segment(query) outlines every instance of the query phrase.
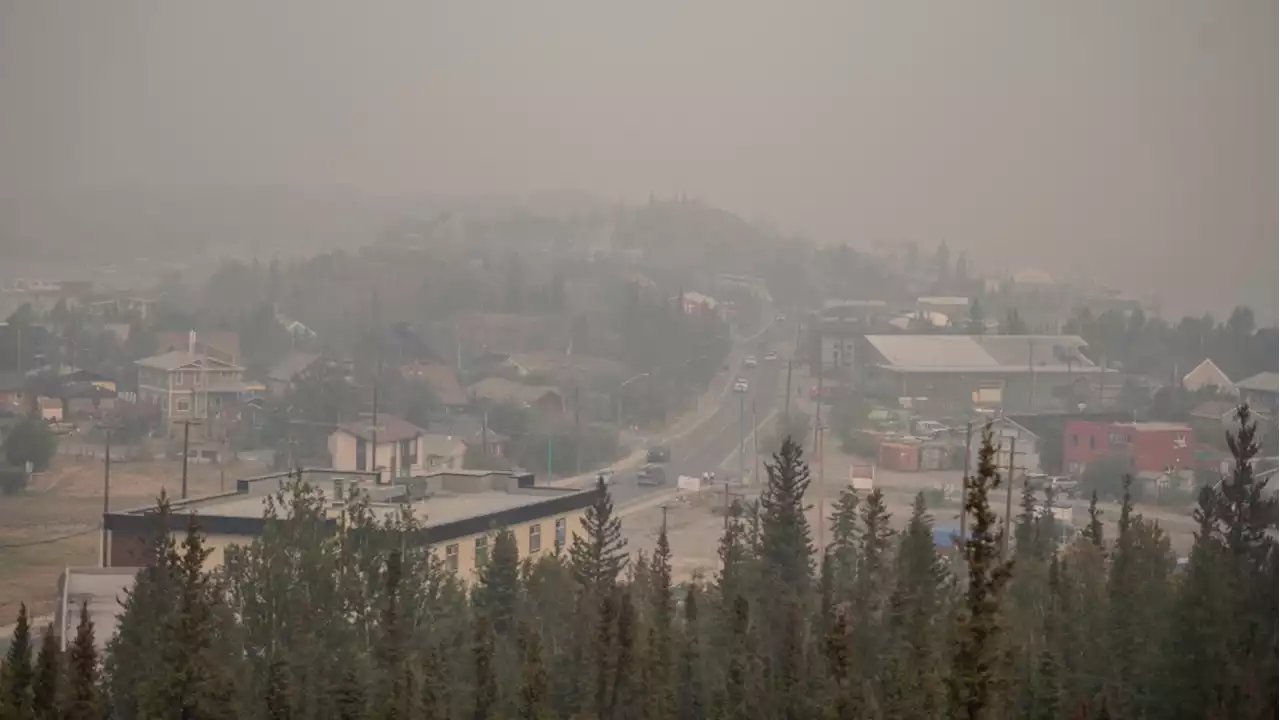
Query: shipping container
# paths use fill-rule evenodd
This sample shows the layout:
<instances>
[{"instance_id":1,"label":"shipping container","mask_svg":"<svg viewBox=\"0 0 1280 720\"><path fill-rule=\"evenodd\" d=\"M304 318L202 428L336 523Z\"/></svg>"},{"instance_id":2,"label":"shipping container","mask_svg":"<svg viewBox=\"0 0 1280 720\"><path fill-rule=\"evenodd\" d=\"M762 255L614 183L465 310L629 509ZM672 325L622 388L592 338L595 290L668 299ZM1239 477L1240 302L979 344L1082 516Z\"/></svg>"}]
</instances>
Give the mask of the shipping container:
<instances>
[{"instance_id":1,"label":"shipping container","mask_svg":"<svg viewBox=\"0 0 1280 720\"><path fill-rule=\"evenodd\" d=\"M909 444L883 442L879 447L879 465L887 469L903 472L914 472L919 470L919 446Z\"/></svg>"}]
</instances>

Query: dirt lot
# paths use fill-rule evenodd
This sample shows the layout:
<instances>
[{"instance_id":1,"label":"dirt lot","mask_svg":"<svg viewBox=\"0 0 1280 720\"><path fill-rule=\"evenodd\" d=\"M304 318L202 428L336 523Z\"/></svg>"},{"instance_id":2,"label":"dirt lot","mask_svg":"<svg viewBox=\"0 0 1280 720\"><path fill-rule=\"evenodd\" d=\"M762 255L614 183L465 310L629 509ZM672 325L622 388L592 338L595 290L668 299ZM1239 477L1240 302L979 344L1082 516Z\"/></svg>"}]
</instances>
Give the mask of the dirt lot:
<instances>
[{"instance_id":1,"label":"dirt lot","mask_svg":"<svg viewBox=\"0 0 1280 720\"><path fill-rule=\"evenodd\" d=\"M0 496L0 613L0 625L9 625L21 601L27 603L34 616L48 615L53 610L57 579L65 566L95 566L99 563L103 470L101 462L82 462L59 457L50 471L34 478L26 494L14 497ZM113 463L111 471L111 509L118 510L152 504L162 488L176 498L180 492L181 464L177 462ZM214 494L222 487L233 488L235 478L257 473L261 468L240 463L226 466L191 465L189 469L189 493L194 496Z\"/></svg>"}]
</instances>

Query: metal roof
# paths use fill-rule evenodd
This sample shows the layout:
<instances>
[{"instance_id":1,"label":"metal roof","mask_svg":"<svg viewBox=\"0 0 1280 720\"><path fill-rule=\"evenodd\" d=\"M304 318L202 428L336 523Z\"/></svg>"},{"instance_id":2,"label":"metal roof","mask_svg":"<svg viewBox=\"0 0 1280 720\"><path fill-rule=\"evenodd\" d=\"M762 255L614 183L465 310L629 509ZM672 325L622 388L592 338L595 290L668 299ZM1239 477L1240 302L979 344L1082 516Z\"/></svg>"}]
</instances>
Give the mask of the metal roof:
<instances>
[{"instance_id":1,"label":"metal roof","mask_svg":"<svg viewBox=\"0 0 1280 720\"><path fill-rule=\"evenodd\" d=\"M1280 392L1280 376L1275 372L1262 372L1237 382L1236 387L1257 392L1264 392L1275 393Z\"/></svg>"},{"instance_id":2,"label":"metal roof","mask_svg":"<svg viewBox=\"0 0 1280 720\"><path fill-rule=\"evenodd\" d=\"M1087 344L1077 336L1025 335L959 335L927 334L923 335L866 335L866 339L885 360L882 366L898 372L942 372L965 373L1072 372L1083 373L1096 372L1100 369L1079 352Z\"/></svg>"}]
</instances>

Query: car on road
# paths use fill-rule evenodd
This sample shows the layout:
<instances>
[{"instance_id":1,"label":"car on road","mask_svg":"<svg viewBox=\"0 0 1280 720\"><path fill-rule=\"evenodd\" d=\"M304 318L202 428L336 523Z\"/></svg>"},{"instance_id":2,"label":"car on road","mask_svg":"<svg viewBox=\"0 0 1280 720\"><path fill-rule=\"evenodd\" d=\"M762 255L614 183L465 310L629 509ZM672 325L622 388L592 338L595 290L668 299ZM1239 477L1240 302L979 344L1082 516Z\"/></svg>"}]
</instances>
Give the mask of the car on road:
<instances>
[{"instance_id":1,"label":"car on road","mask_svg":"<svg viewBox=\"0 0 1280 720\"><path fill-rule=\"evenodd\" d=\"M758 364L755 356L747 356L744 361L745 367L750 368L755 368Z\"/></svg>"},{"instance_id":2,"label":"car on road","mask_svg":"<svg viewBox=\"0 0 1280 720\"><path fill-rule=\"evenodd\" d=\"M777 356L775 352L770 352L764 355L764 362L772 362L777 360Z\"/></svg>"},{"instance_id":3,"label":"car on road","mask_svg":"<svg viewBox=\"0 0 1280 720\"><path fill-rule=\"evenodd\" d=\"M669 447L662 445L652 445L646 450L646 463L662 463L670 461L671 455Z\"/></svg>"},{"instance_id":4,"label":"car on road","mask_svg":"<svg viewBox=\"0 0 1280 720\"><path fill-rule=\"evenodd\" d=\"M666 472L662 466L655 464L648 464L641 469L637 475L637 484L647 486L666 485Z\"/></svg>"},{"instance_id":5,"label":"car on road","mask_svg":"<svg viewBox=\"0 0 1280 720\"><path fill-rule=\"evenodd\" d=\"M739 377L734 382L733 387L733 391L737 393L744 393L748 392L749 387L746 379Z\"/></svg>"}]
</instances>

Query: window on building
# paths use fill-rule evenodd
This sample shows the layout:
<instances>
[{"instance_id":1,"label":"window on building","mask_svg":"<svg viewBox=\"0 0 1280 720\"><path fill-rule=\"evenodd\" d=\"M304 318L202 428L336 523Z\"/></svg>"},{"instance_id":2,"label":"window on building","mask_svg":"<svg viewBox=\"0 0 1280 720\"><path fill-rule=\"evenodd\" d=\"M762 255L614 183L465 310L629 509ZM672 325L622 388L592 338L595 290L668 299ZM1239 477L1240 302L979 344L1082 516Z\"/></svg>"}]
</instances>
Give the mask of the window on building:
<instances>
[{"instance_id":1,"label":"window on building","mask_svg":"<svg viewBox=\"0 0 1280 720\"><path fill-rule=\"evenodd\" d=\"M1092 449L1096 449L1095 436L1090 435L1089 438L1089 447L1092 451Z\"/></svg>"},{"instance_id":2,"label":"window on building","mask_svg":"<svg viewBox=\"0 0 1280 720\"><path fill-rule=\"evenodd\" d=\"M400 440L400 455L402 459L402 464L406 467L417 465L418 461L417 452L417 440L415 439Z\"/></svg>"},{"instance_id":3,"label":"window on building","mask_svg":"<svg viewBox=\"0 0 1280 720\"><path fill-rule=\"evenodd\" d=\"M488 536L483 536L475 539L475 568L478 570L482 568L487 564L489 552L488 541Z\"/></svg>"},{"instance_id":4,"label":"window on building","mask_svg":"<svg viewBox=\"0 0 1280 720\"><path fill-rule=\"evenodd\" d=\"M566 543L566 539L567 523L565 518L559 518L555 520L555 548L558 552L563 549Z\"/></svg>"},{"instance_id":5,"label":"window on building","mask_svg":"<svg viewBox=\"0 0 1280 720\"><path fill-rule=\"evenodd\" d=\"M367 461L366 457L367 451L366 441L361 438L357 438L355 451L356 453L356 469L361 471L366 470Z\"/></svg>"},{"instance_id":6,"label":"window on building","mask_svg":"<svg viewBox=\"0 0 1280 720\"><path fill-rule=\"evenodd\" d=\"M191 404L189 400L185 399L180 399L176 401L176 411L180 413L189 413L191 409Z\"/></svg>"},{"instance_id":7,"label":"window on building","mask_svg":"<svg viewBox=\"0 0 1280 720\"><path fill-rule=\"evenodd\" d=\"M174 385L179 387L184 385L185 381L185 374L181 372L174 373Z\"/></svg>"},{"instance_id":8,"label":"window on building","mask_svg":"<svg viewBox=\"0 0 1280 720\"><path fill-rule=\"evenodd\" d=\"M540 524L534 524L529 527L529 548L528 552L531 554L538 553L541 548L541 541Z\"/></svg>"},{"instance_id":9,"label":"window on building","mask_svg":"<svg viewBox=\"0 0 1280 720\"><path fill-rule=\"evenodd\" d=\"M447 568L452 572L457 572L459 563L459 544L455 543L446 546L445 557L445 563Z\"/></svg>"}]
</instances>

